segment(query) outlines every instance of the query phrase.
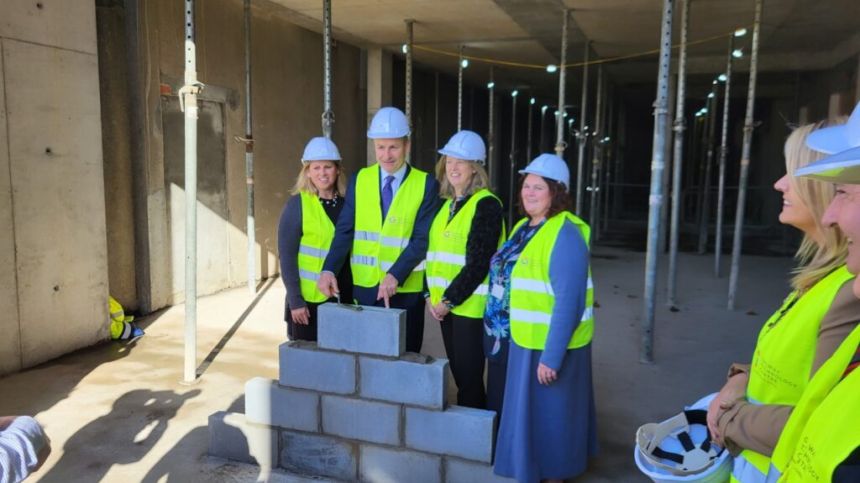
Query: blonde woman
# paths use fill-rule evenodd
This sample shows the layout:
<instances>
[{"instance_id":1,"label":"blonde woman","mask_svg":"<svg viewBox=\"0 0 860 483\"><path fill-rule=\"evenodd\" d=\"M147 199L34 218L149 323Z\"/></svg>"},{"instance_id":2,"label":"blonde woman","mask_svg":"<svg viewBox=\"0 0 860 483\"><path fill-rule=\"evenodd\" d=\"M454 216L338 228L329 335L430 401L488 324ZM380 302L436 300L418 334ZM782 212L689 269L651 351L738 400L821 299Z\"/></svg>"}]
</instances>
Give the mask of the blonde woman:
<instances>
[{"instance_id":1,"label":"blonde woman","mask_svg":"<svg viewBox=\"0 0 860 483\"><path fill-rule=\"evenodd\" d=\"M795 129L785 144L786 174L775 183L774 188L783 194L783 207L779 217L780 222L797 228L805 234L797 256L800 263L791 281L793 290L760 331L751 365L746 366L735 364L730 368L729 379L708 408L708 425L713 439L723 444L735 455L732 481L762 481L768 470L772 453L783 427L809 381L818 369L834 352L860 320L860 301L852 293L853 276L845 267L848 242L840 229L823 226L820 220L834 194L833 185L792 176L795 170L823 157L805 146L807 136L822 125L810 125Z\"/></svg>"},{"instance_id":2,"label":"blonde woman","mask_svg":"<svg viewBox=\"0 0 860 483\"><path fill-rule=\"evenodd\" d=\"M439 152L442 156L437 166L437 177L441 183L440 196L446 200L430 227L426 269L426 304L431 316L440 322L444 345L454 379L458 388L457 405L479 408L487 406L483 379L484 365L482 321L488 292L488 276L490 259L502 240L503 229L501 201L490 192L487 173L484 168L486 153L484 142L478 134L463 129L454 135Z\"/></svg>"},{"instance_id":3,"label":"blonde woman","mask_svg":"<svg viewBox=\"0 0 860 483\"><path fill-rule=\"evenodd\" d=\"M288 335L291 340L304 340L315 341L317 337L317 307L329 299L318 290L317 281L326 255L334 235L336 222L344 204L345 178L341 170L341 157L334 142L324 137L315 137L307 144L302 159L303 166L292 191L292 197L288 200L280 217L278 239L282 279L287 289L285 308L285 320L288 326ZM348 262L337 275L341 298L345 300L352 300L352 283Z\"/></svg>"}]
</instances>

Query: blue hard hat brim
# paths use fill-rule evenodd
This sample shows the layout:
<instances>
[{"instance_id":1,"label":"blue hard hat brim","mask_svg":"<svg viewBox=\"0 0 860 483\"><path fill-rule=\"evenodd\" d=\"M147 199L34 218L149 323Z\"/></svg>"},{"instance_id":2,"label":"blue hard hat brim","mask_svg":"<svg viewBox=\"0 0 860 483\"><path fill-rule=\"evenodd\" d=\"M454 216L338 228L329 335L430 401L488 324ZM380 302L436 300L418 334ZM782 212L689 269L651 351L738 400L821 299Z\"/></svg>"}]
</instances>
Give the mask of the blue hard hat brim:
<instances>
[{"instance_id":1,"label":"blue hard hat brim","mask_svg":"<svg viewBox=\"0 0 860 483\"><path fill-rule=\"evenodd\" d=\"M469 159L463 156L462 153L459 153L443 148L436 151L442 155L454 157L460 159L477 163L483 166L485 163L485 159Z\"/></svg>"},{"instance_id":2,"label":"blue hard hat brim","mask_svg":"<svg viewBox=\"0 0 860 483\"><path fill-rule=\"evenodd\" d=\"M794 176L801 176L827 182L845 184L860 184L860 147L855 147L827 157L796 170Z\"/></svg>"},{"instance_id":3,"label":"blue hard hat brim","mask_svg":"<svg viewBox=\"0 0 860 483\"><path fill-rule=\"evenodd\" d=\"M379 132L377 131L367 131L367 139L397 139L409 136L411 132L408 130L402 133Z\"/></svg>"},{"instance_id":4,"label":"blue hard hat brim","mask_svg":"<svg viewBox=\"0 0 860 483\"><path fill-rule=\"evenodd\" d=\"M523 175L528 174L534 174L548 179L552 179L564 185L568 190L570 189L569 185L569 181L560 180L547 176L547 175L536 170L531 170L527 166L526 168L519 170L518 173Z\"/></svg>"}]
</instances>

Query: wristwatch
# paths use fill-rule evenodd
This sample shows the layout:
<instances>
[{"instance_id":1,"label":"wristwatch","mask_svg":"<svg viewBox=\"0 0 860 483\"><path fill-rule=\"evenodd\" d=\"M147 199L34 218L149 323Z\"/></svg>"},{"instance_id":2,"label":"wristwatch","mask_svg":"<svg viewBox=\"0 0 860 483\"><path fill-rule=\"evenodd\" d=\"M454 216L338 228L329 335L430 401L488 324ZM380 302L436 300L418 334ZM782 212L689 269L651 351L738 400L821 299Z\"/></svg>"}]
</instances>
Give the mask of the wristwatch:
<instances>
[{"instance_id":1,"label":"wristwatch","mask_svg":"<svg viewBox=\"0 0 860 483\"><path fill-rule=\"evenodd\" d=\"M451 301L444 297L441 300L442 303L450 310L454 308L455 306L454 304L450 302Z\"/></svg>"}]
</instances>

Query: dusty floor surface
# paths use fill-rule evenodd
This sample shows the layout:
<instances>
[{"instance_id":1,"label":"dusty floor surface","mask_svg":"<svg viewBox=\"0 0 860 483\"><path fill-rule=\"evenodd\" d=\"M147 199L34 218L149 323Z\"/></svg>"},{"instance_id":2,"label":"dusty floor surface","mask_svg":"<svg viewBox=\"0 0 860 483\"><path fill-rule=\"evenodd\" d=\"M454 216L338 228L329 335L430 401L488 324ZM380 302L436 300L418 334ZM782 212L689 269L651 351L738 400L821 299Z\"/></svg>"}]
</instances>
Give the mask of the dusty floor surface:
<instances>
[{"instance_id":1,"label":"dusty floor surface","mask_svg":"<svg viewBox=\"0 0 860 483\"><path fill-rule=\"evenodd\" d=\"M116 481L256 481L258 468L207 457L207 417L217 410L243 411L243 383L253 376L277 378L277 346L286 339L283 318L284 288L278 278L264 282L253 298L244 287L199 299L198 356L203 376L194 386L182 386L183 306L176 306L141 320L148 334L133 344L109 343L74 353L32 369L0 379L0 414L32 414L45 425L55 447L49 460L31 481ZM667 309L664 299L665 265L660 268L654 352L655 364L639 364L644 253L597 247L592 264L597 294L594 372L601 453L578 482L646 481L632 461L634 430L644 422L661 420L678 412L683 405L719 388L730 362L748 360L760 325L785 297L791 259L744 257L736 311L726 311L727 276L717 279L712 276L713 257L681 254L677 313ZM427 321L425 333L425 353L444 357L438 324ZM311 481L277 473L271 481Z\"/></svg>"}]
</instances>

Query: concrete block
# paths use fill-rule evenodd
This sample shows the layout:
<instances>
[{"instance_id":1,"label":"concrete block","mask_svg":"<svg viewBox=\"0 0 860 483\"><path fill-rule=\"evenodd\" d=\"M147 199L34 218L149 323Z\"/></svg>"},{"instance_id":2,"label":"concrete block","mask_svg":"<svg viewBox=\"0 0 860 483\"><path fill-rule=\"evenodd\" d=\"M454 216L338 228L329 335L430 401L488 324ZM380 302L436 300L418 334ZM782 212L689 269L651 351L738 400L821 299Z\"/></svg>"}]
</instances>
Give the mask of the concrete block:
<instances>
[{"instance_id":1,"label":"concrete block","mask_svg":"<svg viewBox=\"0 0 860 483\"><path fill-rule=\"evenodd\" d=\"M400 406L357 399L324 395L322 399L322 432L347 438L371 442L396 445L400 443Z\"/></svg>"},{"instance_id":2,"label":"concrete block","mask_svg":"<svg viewBox=\"0 0 860 483\"><path fill-rule=\"evenodd\" d=\"M108 276L100 100L97 56L90 54L4 39L3 46L6 105L15 244L17 251L16 266L23 366L28 367L80 348L109 339L109 325L105 316L108 298ZM0 24L9 18L0 15ZM46 8L59 3L50 1Z\"/></svg>"},{"instance_id":3,"label":"concrete block","mask_svg":"<svg viewBox=\"0 0 860 483\"><path fill-rule=\"evenodd\" d=\"M318 308L318 343L320 348L384 356L398 357L405 352L405 326L406 310L364 306L359 311L328 302Z\"/></svg>"},{"instance_id":4,"label":"concrete block","mask_svg":"<svg viewBox=\"0 0 860 483\"><path fill-rule=\"evenodd\" d=\"M476 482L487 483L516 483L515 479L499 476L494 474L493 465L466 461L454 458L446 458L445 465L445 469L446 483L472 483Z\"/></svg>"},{"instance_id":5,"label":"concrete block","mask_svg":"<svg viewBox=\"0 0 860 483\"><path fill-rule=\"evenodd\" d=\"M435 359L419 354L407 354L399 360L390 360L366 357L359 357L360 375L360 397L371 398L438 409L443 409L446 403L447 389L446 380L449 362L445 359Z\"/></svg>"},{"instance_id":6,"label":"concrete block","mask_svg":"<svg viewBox=\"0 0 860 483\"><path fill-rule=\"evenodd\" d=\"M359 472L361 481L376 483L398 483L402 482L419 483L440 483L442 479L442 462L440 456L432 455L399 449L390 449L367 445L362 445Z\"/></svg>"},{"instance_id":7,"label":"concrete block","mask_svg":"<svg viewBox=\"0 0 860 483\"><path fill-rule=\"evenodd\" d=\"M356 480L358 461L358 452L356 444L347 442L331 437L284 430L281 434L281 443L280 466L290 471L315 476L322 476L351 481Z\"/></svg>"},{"instance_id":8,"label":"concrete block","mask_svg":"<svg viewBox=\"0 0 860 483\"><path fill-rule=\"evenodd\" d=\"M489 463L492 459L493 449L493 430L495 422L495 412L451 405L446 411L434 411L415 408L405 408L405 446L415 449Z\"/></svg>"},{"instance_id":9,"label":"concrete block","mask_svg":"<svg viewBox=\"0 0 860 483\"><path fill-rule=\"evenodd\" d=\"M307 342L295 341L282 344L279 349L280 355L280 370L279 383L284 386L340 394L353 394L356 389L356 363L355 356L318 350L315 344Z\"/></svg>"},{"instance_id":10,"label":"concrete block","mask_svg":"<svg viewBox=\"0 0 860 483\"><path fill-rule=\"evenodd\" d=\"M273 428L248 422L242 414L219 411L209 416L209 455L250 463L256 463L262 468L271 469L278 460L278 440L277 431Z\"/></svg>"},{"instance_id":11,"label":"concrete block","mask_svg":"<svg viewBox=\"0 0 860 483\"><path fill-rule=\"evenodd\" d=\"M319 394L312 392L288 388L278 385L276 381L256 376L245 384L245 410L246 418L249 422L305 431L317 432L319 427Z\"/></svg>"}]
</instances>

